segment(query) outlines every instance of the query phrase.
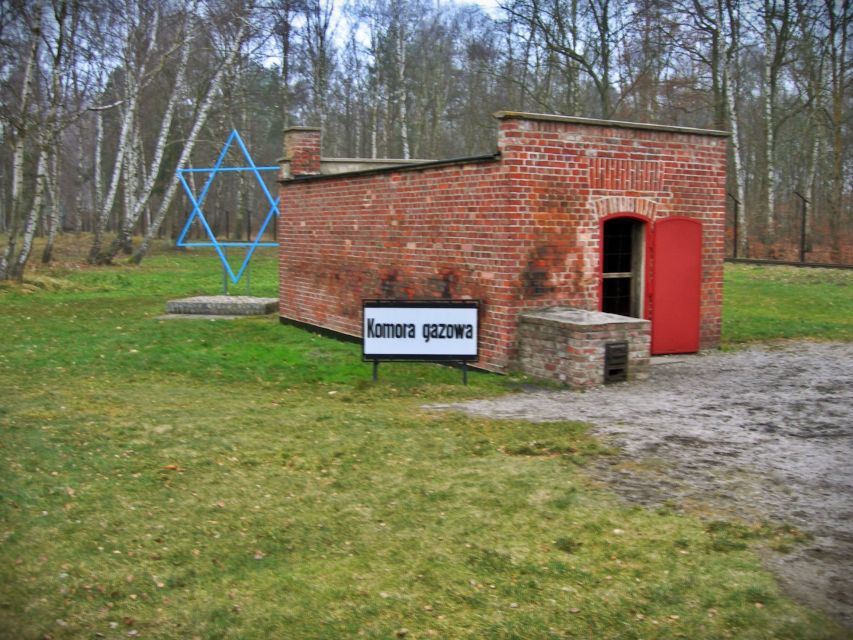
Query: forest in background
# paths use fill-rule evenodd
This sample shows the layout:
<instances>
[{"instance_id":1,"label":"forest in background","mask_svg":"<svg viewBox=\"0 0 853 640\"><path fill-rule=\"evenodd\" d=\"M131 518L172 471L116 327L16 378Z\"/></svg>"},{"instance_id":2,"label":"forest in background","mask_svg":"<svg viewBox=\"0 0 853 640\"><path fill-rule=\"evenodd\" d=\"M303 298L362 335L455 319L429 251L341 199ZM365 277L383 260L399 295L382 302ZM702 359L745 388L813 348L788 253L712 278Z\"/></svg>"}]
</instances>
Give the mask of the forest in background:
<instances>
[{"instance_id":1,"label":"forest in background","mask_svg":"<svg viewBox=\"0 0 853 640\"><path fill-rule=\"evenodd\" d=\"M717 129L731 132L729 167L729 254L796 260L805 213L807 261L853 262L853 115L851 45L853 0L501 0L493 11L455 0L0 0L0 279L21 279L37 235L46 238L40 260L49 263L57 234L86 232L91 263L107 263L124 256L141 262L154 237L178 235L191 209L176 178L176 168L211 167L232 130L238 130L258 165L273 165L282 154L282 129L296 124L323 127L325 157L447 158L494 152L496 123L490 114L503 109ZM258 185L244 172L216 179L203 210L217 234L235 239L251 235L268 209ZM230 151L228 164L246 164ZM196 193L205 179L196 177Z\"/></svg>"}]
</instances>

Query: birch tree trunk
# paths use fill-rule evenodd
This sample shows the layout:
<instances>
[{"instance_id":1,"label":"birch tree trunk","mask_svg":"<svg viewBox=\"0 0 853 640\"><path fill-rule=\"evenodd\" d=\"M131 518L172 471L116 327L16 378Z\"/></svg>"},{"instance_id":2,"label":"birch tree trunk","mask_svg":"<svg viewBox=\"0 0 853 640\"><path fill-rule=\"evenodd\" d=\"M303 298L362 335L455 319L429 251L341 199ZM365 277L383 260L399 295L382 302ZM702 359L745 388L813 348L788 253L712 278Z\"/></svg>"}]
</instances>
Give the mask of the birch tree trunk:
<instances>
[{"instance_id":1,"label":"birch tree trunk","mask_svg":"<svg viewBox=\"0 0 853 640\"><path fill-rule=\"evenodd\" d=\"M748 248L748 220L746 204L745 181L743 154L740 136L740 127L737 106L737 100L734 91L729 90L726 96L728 107L729 121L731 136L730 141L733 166L733 176L735 193L738 203L737 233L738 237L738 256L746 257ZM730 76L730 71L726 74Z\"/></svg>"},{"instance_id":2,"label":"birch tree trunk","mask_svg":"<svg viewBox=\"0 0 853 640\"><path fill-rule=\"evenodd\" d=\"M92 208L92 212L100 212L104 202L102 168L103 146L104 136L103 115L103 111L99 110L96 113L96 139L95 143L93 176L94 188ZM92 222L91 230L94 231L97 221L96 217Z\"/></svg>"},{"instance_id":3,"label":"birch tree trunk","mask_svg":"<svg viewBox=\"0 0 853 640\"><path fill-rule=\"evenodd\" d=\"M103 237L106 230L108 220L113 207L118 190L121 176L125 163L125 156L128 150L130 133L132 129L136 106L134 103L136 98L132 93L127 96L129 104L127 104L120 131L117 148L117 153L109 186L106 196L101 203L100 209L95 221L93 241L89 251L88 262L94 264L100 263L102 258Z\"/></svg>"},{"instance_id":4,"label":"birch tree trunk","mask_svg":"<svg viewBox=\"0 0 853 640\"><path fill-rule=\"evenodd\" d=\"M121 215L117 215L116 226L116 236L111 246L118 244L120 249L123 243L121 238L122 232L132 215L132 209L139 190L140 154L141 139L139 118L135 118L133 125L127 151L124 158L123 181ZM98 257L98 263L110 263L109 248Z\"/></svg>"},{"instance_id":5,"label":"birch tree trunk","mask_svg":"<svg viewBox=\"0 0 853 640\"><path fill-rule=\"evenodd\" d=\"M157 181L162 165L164 154L174 115L180 96L183 95L190 48L192 25L190 14L187 14L182 32L182 43L179 62L173 87L162 120L153 156L149 165L146 179L135 198L128 208L128 212L117 236L101 259L106 262L111 262L120 251L125 250L131 254L133 231L142 215L146 210Z\"/></svg>"},{"instance_id":6,"label":"birch tree trunk","mask_svg":"<svg viewBox=\"0 0 853 640\"><path fill-rule=\"evenodd\" d=\"M765 145L766 215L768 239L773 240L777 225L775 210L777 173L775 152L776 148L777 106L778 90L782 68L788 63L787 55L790 44L791 26L791 0L764 0L763 26L764 30L764 91Z\"/></svg>"},{"instance_id":7,"label":"birch tree trunk","mask_svg":"<svg viewBox=\"0 0 853 640\"><path fill-rule=\"evenodd\" d=\"M397 49L397 90L396 101L398 105L400 120L400 133L403 159L410 159L409 134L407 104L406 77L406 49L404 16L402 15L403 9L398 5L396 49Z\"/></svg>"},{"instance_id":8,"label":"birch tree trunk","mask_svg":"<svg viewBox=\"0 0 853 640\"><path fill-rule=\"evenodd\" d=\"M374 159L378 158L378 132L379 122L380 98L375 91L373 105L371 111L371 132L370 136L371 152L370 157Z\"/></svg>"},{"instance_id":9,"label":"birch tree trunk","mask_svg":"<svg viewBox=\"0 0 853 640\"><path fill-rule=\"evenodd\" d=\"M30 210L25 222L21 238L21 245L16 258L8 267L8 278L22 282L24 270L32 249L33 240L41 213L47 177L47 160L46 141L42 141L39 147L35 184L35 190Z\"/></svg>"},{"instance_id":10,"label":"birch tree trunk","mask_svg":"<svg viewBox=\"0 0 853 640\"><path fill-rule=\"evenodd\" d=\"M723 91L725 95L726 113L731 134L730 143L735 194L738 202L737 237L737 256L746 257L748 248L748 231L743 153L740 135L740 121L738 108L736 74L740 37L740 21L737 11L736 0L718 0L718 18L721 30L728 33L728 42L725 52L725 63L723 67ZM723 11L723 2L725 2L725 11Z\"/></svg>"},{"instance_id":11,"label":"birch tree trunk","mask_svg":"<svg viewBox=\"0 0 853 640\"><path fill-rule=\"evenodd\" d=\"M73 47L77 19L73 20L70 34L66 34L66 20L68 16L68 1L63 1L54 5L54 16L58 29L52 62L51 79L50 111L45 125L50 134L41 151L49 157L49 169L46 164L46 174L45 178L51 198L52 204L47 222L47 239L42 256L42 262L46 264L51 261L54 242L59 229L61 217L61 206L59 186L60 170L59 158L61 139L60 115L65 98L61 76L67 36L70 41L69 47Z\"/></svg>"},{"instance_id":12,"label":"birch tree trunk","mask_svg":"<svg viewBox=\"0 0 853 640\"><path fill-rule=\"evenodd\" d=\"M11 262L15 253L20 227L24 196L23 190L25 146L30 127L29 116L29 104L33 89L35 69L38 60L41 38L42 11L40 5L34 17L34 22L31 28L31 40L25 68L18 120L14 133L14 145L12 159L13 166L10 221L7 245L0 259L0 281L11 278Z\"/></svg>"},{"instance_id":13,"label":"birch tree trunk","mask_svg":"<svg viewBox=\"0 0 853 640\"><path fill-rule=\"evenodd\" d=\"M76 172L75 181L74 219L73 217L74 232L79 234L82 230L83 222L84 194L85 174L85 156L84 149L82 144L77 144L77 155L75 165Z\"/></svg>"},{"instance_id":14,"label":"birch tree trunk","mask_svg":"<svg viewBox=\"0 0 853 640\"><path fill-rule=\"evenodd\" d=\"M43 264L50 264L56 237L59 232L61 224L61 204L59 184L60 174L60 169L58 143L59 134L55 131L51 137L53 141L49 153L49 168L47 172L48 187L47 191L51 200L50 212L47 218L47 237L41 260Z\"/></svg>"},{"instance_id":15,"label":"birch tree trunk","mask_svg":"<svg viewBox=\"0 0 853 640\"><path fill-rule=\"evenodd\" d=\"M766 182L765 204L766 210L765 217L767 238L772 241L775 234L775 144L774 137L776 80L773 71L773 51L775 47L775 39L773 33L770 3L765 2L764 47L764 63L763 70L764 92L764 126L765 146L764 150L765 170L764 178Z\"/></svg>"},{"instance_id":16,"label":"birch tree trunk","mask_svg":"<svg viewBox=\"0 0 853 640\"><path fill-rule=\"evenodd\" d=\"M102 251L104 233L113 207L123 173L125 174L126 156L133 153L133 134L137 118L143 80L147 72L151 54L156 43L160 17L159 8L154 13L151 23L142 35L145 45L142 53L137 57L133 51L136 38L131 37L132 27L128 27L128 39L125 45L124 56L125 86L125 98L123 104L125 110L118 141L116 157L109 189L96 220L93 240L87 260L94 265L109 262L108 254ZM142 21L138 5L136 5L135 25L142 27Z\"/></svg>"},{"instance_id":17,"label":"birch tree trunk","mask_svg":"<svg viewBox=\"0 0 853 640\"><path fill-rule=\"evenodd\" d=\"M178 161L177 168L182 168L188 163L200 132L206 121L214 101L218 94L225 73L234 63L248 36L248 24L245 19L241 19L239 29L232 47L223 63L219 68L212 79L202 102L196 114L194 122ZM166 217L179 185L177 172L175 172L164 195L157 212L154 217L138 248L130 259L132 263L139 264L147 253L152 242Z\"/></svg>"},{"instance_id":18,"label":"birch tree trunk","mask_svg":"<svg viewBox=\"0 0 853 640\"><path fill-rule=\"evenodd\" d=\"M370 110L371 123L370 142L370 157L374 159L379 158L379 136L380 114L382 99L382 89L383 83L379 77L376 58L378 54L377 42L376 41L377 35L374 26L374 30L371 34L371 53L374 59L373 67L369 69L370 100L372 100L372 104Z\"/></svg>"}]
</instances>

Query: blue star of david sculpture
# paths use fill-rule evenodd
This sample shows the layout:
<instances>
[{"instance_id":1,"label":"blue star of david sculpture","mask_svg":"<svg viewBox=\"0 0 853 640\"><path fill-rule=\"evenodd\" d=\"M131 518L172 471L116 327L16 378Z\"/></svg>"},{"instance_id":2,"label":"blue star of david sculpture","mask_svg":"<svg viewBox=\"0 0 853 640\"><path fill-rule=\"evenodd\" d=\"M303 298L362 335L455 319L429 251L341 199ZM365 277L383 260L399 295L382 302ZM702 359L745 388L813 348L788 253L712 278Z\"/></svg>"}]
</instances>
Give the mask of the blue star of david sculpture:
<instances>
[{"instance_id":1,"label":"blue star of david sculpture","mask_svg":"<svg viewBox=\"0 0 853 640\"><path fill-rule=\"evenodd\" d=\"M256 248L260 246L278 246L277 242L262 242L261 239L270 222L278 213L279 197L273 198L261 176L261 171L278 171L278 166L256 166L242 139L236 130L232 130L214 166L210 168L177 169L178 177L192 205L192 211L175 245L182 247L213 247L219 256L225 271L232 282L237 285L247 267ZM270 207L253 241L243 242L219 241L207 221L202 210L202 206L215 176L225 172L251 172L260 186ZM246 255L238 271L233 271L224 251L225 247L248 247ZM229 150L235 141L248 165L244 167L225 167L221 166ZM184 176L191 173L208 173L209 175L197 199ZM192 224L197 218L210 241L186 242L185 238Z\"/></svg>"}]
</instances>

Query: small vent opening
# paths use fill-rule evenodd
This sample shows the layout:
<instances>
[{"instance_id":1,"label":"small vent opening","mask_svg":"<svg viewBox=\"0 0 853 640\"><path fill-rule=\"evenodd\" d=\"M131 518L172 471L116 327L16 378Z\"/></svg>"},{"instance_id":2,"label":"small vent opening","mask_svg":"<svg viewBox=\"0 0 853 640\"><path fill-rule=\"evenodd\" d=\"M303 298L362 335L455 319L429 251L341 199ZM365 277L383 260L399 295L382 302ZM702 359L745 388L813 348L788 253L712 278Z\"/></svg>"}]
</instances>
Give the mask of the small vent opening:
<instances>
[{"instance_id":1,"label":"small vent opening","mask_svg":"<svg viewBox=\"0 0 853 640\"><path fill-rule=\"evenodd\" d=\"M604 374L604 382L609 383L623 381L627 380L628 360L628 341L605 343Z\"/></svg>"}]
</instances>

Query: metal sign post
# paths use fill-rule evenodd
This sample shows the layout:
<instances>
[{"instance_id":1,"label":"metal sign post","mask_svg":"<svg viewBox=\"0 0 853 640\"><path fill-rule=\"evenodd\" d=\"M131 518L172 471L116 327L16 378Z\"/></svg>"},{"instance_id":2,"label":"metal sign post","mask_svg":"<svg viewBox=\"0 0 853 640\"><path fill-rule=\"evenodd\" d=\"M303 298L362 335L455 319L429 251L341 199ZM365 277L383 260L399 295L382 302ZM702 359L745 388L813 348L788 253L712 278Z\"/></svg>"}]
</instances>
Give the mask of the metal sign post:
<instances>
[{"instance_id":1,"label":"metal sign post","mask_svg":"<svg viewBox=\"0 0 853 640\"><path fill-rule=\"evenodd\" d=\"M373 362L373 381L378 380L379 363L385 361L416 361L458 363L462 365L463 381L467 386L468 363L477 360L479 356L479 302L470 300L364 300L362 311L363 360Z\"/></svg>"},{"instance_id":2,"label":"metal sign post","mask_svg":"<svg viewBox=\"0 0 853 640\"><path fill-rule=\"evenodd\" d=\"M799 260L801 264L805 262L806 247L807 245L806 241L807 221L807 207L810 201L804 196L796 191L792 192L801 200L801 218L800 241L800 249Z\"/></svg>"},{"instance_id":3,"label":"metal sign post","mask_svg":"<svg viewBox=\"0 0 853 640\"><path fill-rule=\"evenodd\" d=\"M733 257L738 258L738 238L739 216L739 211L740 201L731 194L727 192L728 197L733 201L734 205L733 241Z\"/></svg>"}]
</instances>

